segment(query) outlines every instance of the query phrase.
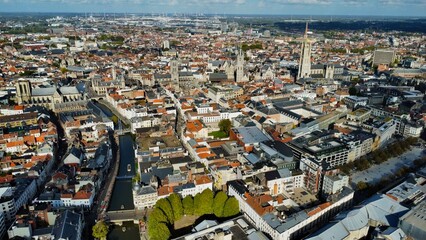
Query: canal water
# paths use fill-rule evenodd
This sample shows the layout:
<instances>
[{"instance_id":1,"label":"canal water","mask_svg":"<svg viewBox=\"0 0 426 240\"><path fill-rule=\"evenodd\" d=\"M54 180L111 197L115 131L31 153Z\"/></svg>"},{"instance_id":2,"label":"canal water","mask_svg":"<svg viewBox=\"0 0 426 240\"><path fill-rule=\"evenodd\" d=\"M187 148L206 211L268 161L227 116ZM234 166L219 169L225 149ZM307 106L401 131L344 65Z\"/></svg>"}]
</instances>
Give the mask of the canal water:
<instances>
[{"instance_id":1,"label":"canal water","mask_svg":"<svg viewBox=\"0 0 426 240\"><path fill-rule=\"evenodd\" d=\"M133 140L130 134L119 136L120 162L120 163L117 177L114 186L109 206L107 211L133 210L134 208L132 193L132 179L135 174L135 162L134 164L135 155L133 147Z\"/></svg>"},{"instance_id":2,"label":"canal water","mask_svg":"<svg viewBox=\"0 0 426 240\"><path fill-rule=\"evenodd\" d=\"M89 106L93 108L95 108L96 107L100 109L107 117L111 117L115 115L107 108L109 107L107 107L102 104L98 102L92 102L93 105L95 105L95 107Z\"/></svg>"},{"instance_id":3,"label":"canal water","mask_svg":"<svg viewBox=\"0 0 426 240\"><path fill-rule=\"evenodd\" d=\"M135 174L135 162L134 164L135 155L133 145L133 140L130 134L119 136L120 163L118 172L107 211L117 211L134 210L134 206L132 192L132 179ZM108 240L114 240L125 239L127 240L140 239L139 230L138 225L131 222L124 222L122 227L114 225L108 236Z\"/></svg>"},{"instance_id":4,"label":"canal water","mask_svg":"<svg viewBox=\"0 0 426 240\"><path fill-rule=\"evenodd\" d=\"M120 162L119 171L117 177L120 178L129 178L131 179L134 175L135 177L135 152L133 146L134 145L132 137L130 134L126 134L119 137L120 158Z\"/></svg>"},{"instance_id":5,"label":"canal water","mask_svg":"<svg viewBox=\"0 0 426 240\"><path fill-rule=\"evenodd\" d=\"M140 240L138 225L133 223L134 222L123 222L123 226L114 225L112 226L108 235L108 240Z\"/></svg>"}]
</instances>

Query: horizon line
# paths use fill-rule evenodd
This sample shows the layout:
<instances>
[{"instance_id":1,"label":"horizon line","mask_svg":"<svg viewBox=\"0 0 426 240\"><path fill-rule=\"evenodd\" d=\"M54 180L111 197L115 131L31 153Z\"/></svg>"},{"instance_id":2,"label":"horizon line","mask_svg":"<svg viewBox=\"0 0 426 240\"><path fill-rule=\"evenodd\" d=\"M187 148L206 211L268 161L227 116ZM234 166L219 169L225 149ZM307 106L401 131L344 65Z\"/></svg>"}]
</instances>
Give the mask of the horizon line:
<instances>
[{"instance_id":1,"label":"horizon line","mask_svg":"<svg viewBox=\"0 0 426 240\"><path fill-rule=\"evenodd\" d=\"M179 14L198 15L227 16L266 16L289 17L307 17L311 16L326 17L335 17L333 16L340 17L392 17L415 18L426 18L426 16L406 15L364 15L360 14L356 15L334 14L281 14L259 13L224 13L220 14L216 13L187 12L177 12L173 13L167 12L125 12L121 11L115 12L104 12L82 11L61 12L43 11L0 11L0 14L19 14L23 13L28 14L28 13L41 14L98 14L136 14L141 15L139 14L154 15L174 15Z\"/></svg>"}]
</instances>

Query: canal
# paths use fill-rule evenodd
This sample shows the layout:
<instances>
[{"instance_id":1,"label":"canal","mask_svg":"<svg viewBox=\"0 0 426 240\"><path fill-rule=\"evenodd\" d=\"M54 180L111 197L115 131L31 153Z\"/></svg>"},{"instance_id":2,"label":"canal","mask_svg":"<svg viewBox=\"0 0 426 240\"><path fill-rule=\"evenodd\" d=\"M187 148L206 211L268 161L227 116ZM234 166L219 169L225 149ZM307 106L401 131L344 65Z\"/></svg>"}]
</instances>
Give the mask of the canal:
<instances>
[{"instance_id":1,"label":"canal","mask_svg":"<svg viewBox=\"0 0 426 240\"><path fill-rule=\"evenodd\" d=\"M133 147L133 140L130 134L119 136L120 162L118 173L112 193L108 211L134 210L132 191L132 179L135 174L135 162L134 164L135 155Z\"/></svg>"},{"instance_id":2,"label":"canal","mask_svg":"<svg viewBox=\"0 0 426 240\"><path fill-rule=\"evenodd\" d=\"M106 117L110 118L114 115L109 108L100 103L96 101L91 101L88 103L88 107L92 109L96 112L99 113L99 109L103 114L105 114Z\"/></svg>"},{"instance_id":3,"label":"canal","mask_svg":"<svg viewBox=\"0 0 426 240\"><path fill-rule=\"evenodd\" d=\"M123 226L114 225L112 226L108 235L108 240L121 240L125 239L126 240L140 240L140 237L138 225L133 223L134 222L123 222Z\"/></svg>"},{"instance_id":4,"label":"canal","mask_svg":"<svg viewBox=\"0 0 426 240\"><path fill-rule=\"evenodd\" d=\"M120 178L131 178L136 175L135 174L135 153L133 145L134 145L132 137L130 134L126 134L119 137L120 159L120 164L118 173L117 177Z\"/></svg>"},{"instance_id":5,"label":"canal","mask_svg":"<svg viewBox=\"0 0 426 240\"><path fill-rule=\"evenodd\" d=\"M135 209L133 201L132 184L132 179L135 174L135 155L133 145L133 140L130 134L119 136L119 153L120 163L117 176L115 181L108 208L108 211L131 211ZM108 235L108 240L128 239L126 240L140 239L139 230L138 225L131 222L124 222L122 226L113 225L112 229Z\"/></svg>"}]
</instances>

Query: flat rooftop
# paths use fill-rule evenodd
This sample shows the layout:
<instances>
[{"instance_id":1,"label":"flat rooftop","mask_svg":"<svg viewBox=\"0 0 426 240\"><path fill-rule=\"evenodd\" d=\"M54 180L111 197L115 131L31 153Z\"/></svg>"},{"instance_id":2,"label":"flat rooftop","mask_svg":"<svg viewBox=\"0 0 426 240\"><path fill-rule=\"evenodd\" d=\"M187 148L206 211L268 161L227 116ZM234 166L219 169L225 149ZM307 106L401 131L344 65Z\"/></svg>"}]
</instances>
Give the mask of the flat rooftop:
<instances>
[{"instance_id":1,"label":"flat rooftop","mask_svg":"<svg viewBox=\"0 0 426 240\"><path fill-rule=\"evenodd\" d=\"M294 194L292 194L290 198L299 205L301 206L309 204L318 200L317 198L306 190L302 188L295 188L294 190Z\"/></svg>"},{"instance_id":2,"label":"flat rooftop","mask_svg":"<svg viewBox=\"0 0 426 240\"><path fill-rule=\"evenodd\" d=\"M364 108L360 108L350 113L350 115L359 116L361 116L369 112L369 110Z\"/></svg>"},{"instance_id":3,"label":"flat rooftop","mask_svg":"<svg viewBox=\"0 0 426 240\"><path fill-rule=\"evenodd\" d=\"M159 147L160 149L167 148L180 147L181 145L180 141L179 140L176 136L165 136L161 137L138 137L137 139L137 143L141 149L141 150L146 151L153 147Z\"/></svg>"}]
</instances>

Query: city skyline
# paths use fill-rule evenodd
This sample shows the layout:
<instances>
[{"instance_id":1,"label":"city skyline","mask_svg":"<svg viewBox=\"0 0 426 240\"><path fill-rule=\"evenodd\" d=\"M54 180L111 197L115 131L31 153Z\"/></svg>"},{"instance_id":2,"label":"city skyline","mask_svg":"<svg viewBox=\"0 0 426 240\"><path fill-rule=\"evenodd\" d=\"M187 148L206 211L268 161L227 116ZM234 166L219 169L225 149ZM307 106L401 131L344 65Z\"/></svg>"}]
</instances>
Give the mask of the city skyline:
<instances>
[{"instance_id":1,"label":"city skyline","mask_svg":"<svg viewBox=\"0 0 426 240\"><path fill-rule=\"evenodd\" d=\"M174 239L269 239L273 240L426 239L426 62L426 16L383 16L394 14L417 14L425 8L418 1L406 0L403 6L396 0L346 0L170 0L0 0L0 239L43 239L47 240L116 239L163 240Z\"/></svg>"},{"instance_id":2,"label":"city skyline","mask_svg":"<svg viewBox=\"0 0 426 240\"><path fill-rule=\"evenodd\" d=\"M424 10L426 6L426 2L419 0L411 0L407 1L397 0L363 0L359 1L349 0L340 1L334 0L263 0L259 1L249 0L240 0L234 1L226 0L198 1L192 0L188 1L176 0L160 0L156 1L150 0L77 0L69 2L64 0L32 0L28 1L20 0L13 1L9 0L0 0L2 7L1 12L73 12L88 13L92 12L143 13L184 13L223 14L248 14L271 15L326 15L395 16L425 16Z\"/></svg>"}]
</instances>

